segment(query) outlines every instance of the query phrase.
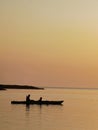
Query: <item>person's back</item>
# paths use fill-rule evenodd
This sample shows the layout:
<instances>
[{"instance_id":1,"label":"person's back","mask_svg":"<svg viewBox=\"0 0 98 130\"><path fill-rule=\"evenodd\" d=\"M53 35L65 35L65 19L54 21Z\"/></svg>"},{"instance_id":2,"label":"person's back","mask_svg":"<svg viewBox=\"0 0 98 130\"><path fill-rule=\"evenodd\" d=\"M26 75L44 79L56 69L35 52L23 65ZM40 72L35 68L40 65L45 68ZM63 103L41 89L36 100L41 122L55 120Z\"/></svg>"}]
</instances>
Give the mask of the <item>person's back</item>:
<instances>
[{"instance_id":1,"label":"person's back","mask_svg":"<svg viewBox=\"0 0 98 130\"><path fill-rule=\"evenodd\" d=\"M39 101L42 101L42 97L40 97Z\"/></svg>"},{"instance_id":2,"label":"person's back","mask_svg":"<svg viewBox=\"0 0 98 130\"><path fill-rule=\"evenodd\" d=\"M30 100L30 94L26 96L26 102L29 102Z\"/></svg>"}]
</instances>

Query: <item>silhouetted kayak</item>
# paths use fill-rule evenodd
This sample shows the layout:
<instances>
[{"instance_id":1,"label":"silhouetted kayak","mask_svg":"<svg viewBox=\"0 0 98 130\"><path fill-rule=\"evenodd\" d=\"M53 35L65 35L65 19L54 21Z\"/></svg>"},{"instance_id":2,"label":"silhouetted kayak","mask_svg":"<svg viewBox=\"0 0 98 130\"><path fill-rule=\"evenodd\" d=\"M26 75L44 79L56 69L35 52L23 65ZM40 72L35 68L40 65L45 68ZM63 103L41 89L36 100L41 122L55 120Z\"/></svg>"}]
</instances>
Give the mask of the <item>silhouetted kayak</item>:
<instances>
[{"instance_id":1,"label":"silhouetted kayak","mask_svg":"<svg viewBox=\"0 0 98 130\"><path fill-rule=\"evenodd\" d=\"M28 101L30 102L22 101L11 101L11 104L24 104L31 105L29 104L35 105L33 104L42 105L61 105L64 101L63 100L57 101L49 101L45 100L41 101L36 100L38 101L32 100Z\"/></svg>"}]
</instances>

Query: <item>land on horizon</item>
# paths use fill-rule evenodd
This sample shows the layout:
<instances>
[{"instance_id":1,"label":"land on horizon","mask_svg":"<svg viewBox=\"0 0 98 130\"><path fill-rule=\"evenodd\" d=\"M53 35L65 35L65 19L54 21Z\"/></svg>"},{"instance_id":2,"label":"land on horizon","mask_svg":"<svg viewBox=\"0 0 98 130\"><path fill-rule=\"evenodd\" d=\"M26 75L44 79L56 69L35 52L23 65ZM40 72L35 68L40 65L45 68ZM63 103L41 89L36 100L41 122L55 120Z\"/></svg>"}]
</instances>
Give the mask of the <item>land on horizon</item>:
<instances>
[{"instance_id":1,"label":"land on horizon","mask_svg":"<svg viewBox=\"0 0 98 130\"><path fill-rule=\"evenodd\" d=\"M0 90L13 89L44 89L44 88L32 86L26 85L10 85L4 84L0 84Z\"/></svg>"},{"instance_id":2,"label":"land on horizon","mask_svg":"<svg viewBox=\"0 0 98 130\"><path fill-rule=\"evenodd\" d=\"M98 88L94 87L95 88L91 87L53 87L55 86L50 87L46 86L48 87L40 87L28 85L15 85L17 84L13 85L5 84L0 84L0 90L13 89L37 89L38 90L47 88L54 89L92 89L90 90L95 89L97 90Z\"/></svg>"}]
</instances>

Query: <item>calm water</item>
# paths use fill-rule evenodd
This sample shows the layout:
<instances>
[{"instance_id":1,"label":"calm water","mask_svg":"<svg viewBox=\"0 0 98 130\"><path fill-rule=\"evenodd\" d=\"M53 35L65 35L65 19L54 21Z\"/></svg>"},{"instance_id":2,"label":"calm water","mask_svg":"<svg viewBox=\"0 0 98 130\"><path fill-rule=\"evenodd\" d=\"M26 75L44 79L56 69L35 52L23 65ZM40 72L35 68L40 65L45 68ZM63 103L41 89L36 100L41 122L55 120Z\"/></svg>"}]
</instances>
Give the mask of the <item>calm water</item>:
<instances>
[{"instance_id":1,"label":"calm water","mask_svg":"<svg viewBox=\"0 0 98 130\"><path fill-rule=\"evenodd\" d=\"M0 91L0 130L98 130L98 90L89 90L71 89L47 89L43 90L14 90ZM41 95L43 99L54 100L64 100L64 102L62 106L47 106L43 105L43 106L32 105L29 107L24 106L26 105L11 105L10 102L12 100L24 100L27 94L31 94L31 98L37 100Z\"/></svg>"}]
</instances>

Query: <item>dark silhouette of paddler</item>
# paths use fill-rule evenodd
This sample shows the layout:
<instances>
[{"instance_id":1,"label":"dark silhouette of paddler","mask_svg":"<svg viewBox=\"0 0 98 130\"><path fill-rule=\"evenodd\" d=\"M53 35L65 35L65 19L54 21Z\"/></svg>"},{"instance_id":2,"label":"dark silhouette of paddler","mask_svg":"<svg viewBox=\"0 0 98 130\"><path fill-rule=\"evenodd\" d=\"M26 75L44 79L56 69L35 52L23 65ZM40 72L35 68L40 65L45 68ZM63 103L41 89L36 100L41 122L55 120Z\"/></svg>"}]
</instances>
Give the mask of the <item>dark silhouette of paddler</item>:
<instances>
[{"instance_id":1,"label":"dark silhouette of paddler","mask_svg":"<svg viewBox=\"0 0 98 130\"><path fill-rule=\"evenodd\" d=\"M26 96L26 104L29 104L30 102L30 94Z\"/></svg>"},{"instance_id":2,"label":"dark silhouette of paddler","mask_svg":"<svg viewBox=\"0 0 98 130\"><path fill-rule=\"evenodd\" d=\"M40 97L39 101L41 102L42 101L42 97Z\"/></svg>"}]
</instances>

